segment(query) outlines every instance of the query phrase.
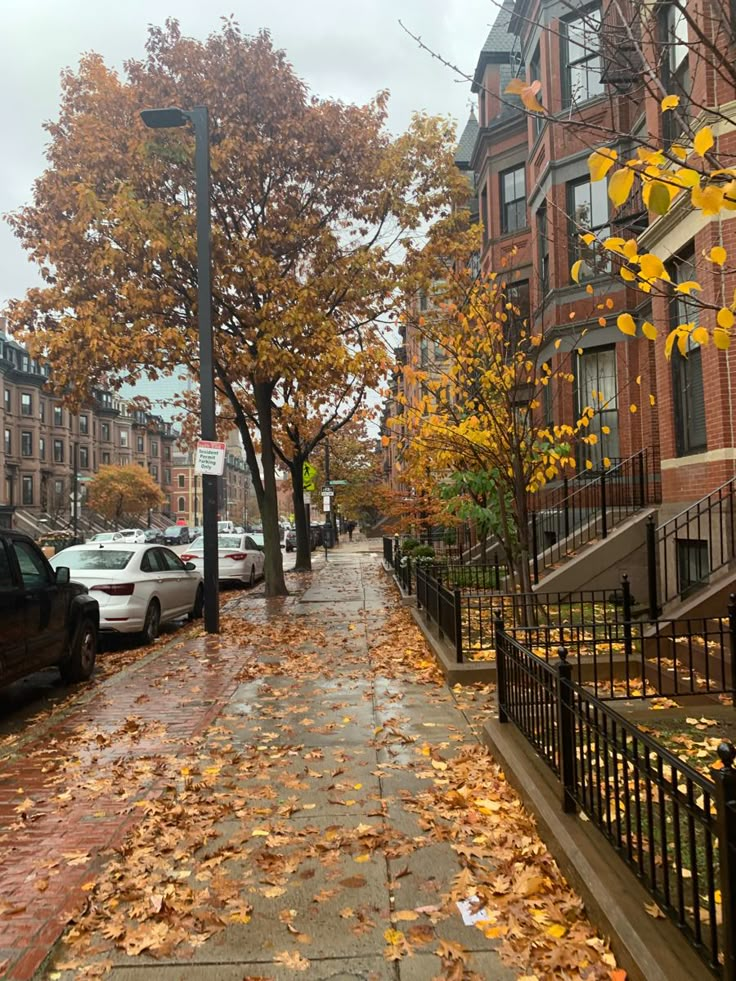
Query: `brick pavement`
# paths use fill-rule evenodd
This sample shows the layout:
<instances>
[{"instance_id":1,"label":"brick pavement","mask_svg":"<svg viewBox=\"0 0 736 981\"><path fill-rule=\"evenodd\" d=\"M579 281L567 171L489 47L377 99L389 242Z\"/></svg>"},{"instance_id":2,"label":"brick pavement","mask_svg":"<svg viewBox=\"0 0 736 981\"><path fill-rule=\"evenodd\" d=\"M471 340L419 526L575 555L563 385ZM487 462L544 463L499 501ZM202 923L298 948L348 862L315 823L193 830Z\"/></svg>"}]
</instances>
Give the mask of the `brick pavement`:
<instances>
[{"instance_id":1,"label":"brick pavement","mask_svg":"<svg viewBox=\"0 0 736 981\"><path fill-rule=\"evenodd\" d=\"M26 740L13 756L0 765L0 977L20 981L31 978L75 911L85 903L84 883L89 881L102 853L121 841L141 815L138 803L161 793L154 760L158 755L185 752L188 744L205 731L232 696L243 657L242 650L200 635L170 642L165 648L98 686L94 694L55 725L52 737L46 731L36 739ZM125 782L115 783L116 768L125 767ZM132 779L135 792L132 798L128 786Z\"/></svg>"}]
</instances>

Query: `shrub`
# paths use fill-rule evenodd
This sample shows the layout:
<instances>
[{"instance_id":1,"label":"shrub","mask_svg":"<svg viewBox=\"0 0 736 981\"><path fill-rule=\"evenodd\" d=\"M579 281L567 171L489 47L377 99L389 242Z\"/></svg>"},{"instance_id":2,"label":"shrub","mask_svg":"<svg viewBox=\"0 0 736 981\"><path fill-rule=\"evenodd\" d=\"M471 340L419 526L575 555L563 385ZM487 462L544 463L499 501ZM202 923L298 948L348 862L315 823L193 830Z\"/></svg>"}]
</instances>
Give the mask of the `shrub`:
<instances>
[{"instance_id":1,"label":"shrub","mask_svg":"<svg viewBox=\"0 0 736 981\"><path fill-rule=\"evenodd\" d=\"M424 544L418 544L408 553L413 560L433 560L435 557L435 552L432 546Z\"/></svg>"},{"instance_id":2,"label":"shrub","mask_svg":"<svg viewBox=\"0 0 736 981\"><path fill-rule=\"evenodd\" d=\"M411 553L413 549L420 545L419 539L411 538L406 538L401 544L401 551L403 555L407 555Z\"/></svg>"}]
</instances>

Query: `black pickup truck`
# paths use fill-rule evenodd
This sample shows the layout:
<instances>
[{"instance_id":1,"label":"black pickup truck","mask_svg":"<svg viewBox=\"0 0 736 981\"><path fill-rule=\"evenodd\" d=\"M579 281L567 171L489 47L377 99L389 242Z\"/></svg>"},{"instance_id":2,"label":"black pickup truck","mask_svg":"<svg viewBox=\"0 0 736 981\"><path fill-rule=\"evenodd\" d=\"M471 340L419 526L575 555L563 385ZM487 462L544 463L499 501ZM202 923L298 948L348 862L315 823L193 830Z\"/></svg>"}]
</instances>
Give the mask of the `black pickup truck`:
<instances>
[{"instance_id":1,"label":"black pickup truck","mask_svg":"<svg viewBox=\"0 0 736 981\"><path fill-rule=\"evenodd\" d=\"M73 682L88 679L93 671L96 657L99 620L99 605L83 585L70 582L69 570L63 567L53 570L40 548L27 536L18 532L0 529L0 687L45 667L57 665L65 681Z\"/></svg>"}]
</instances>

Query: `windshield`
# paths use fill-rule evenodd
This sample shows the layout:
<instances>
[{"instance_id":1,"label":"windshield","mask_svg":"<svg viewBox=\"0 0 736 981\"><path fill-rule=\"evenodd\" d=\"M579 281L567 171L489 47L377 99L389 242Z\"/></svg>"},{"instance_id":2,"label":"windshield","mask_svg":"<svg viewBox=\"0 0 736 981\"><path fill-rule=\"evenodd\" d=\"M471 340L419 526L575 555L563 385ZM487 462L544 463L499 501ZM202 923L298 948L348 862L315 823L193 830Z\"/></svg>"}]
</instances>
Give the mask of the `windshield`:
<instances>
[{"instance_id":1,"label":"windshield","mask_svg":"<svg viewBox=\"0 0 736 981\"><path fill-rule=\"evenodd\" d=\"M168 536L179 535L181 532L181 526L171 526L165 529L165 534Z\"/></svg>"},{"instance_id":2,"label":"windshield","mask_svg":"<svg viewBox=\"0 0 736 981\"><path fill-rule=\"evenodd\" d=\"M66 549L62 556L55 557L50 561L53 567L64 566L74 570L100 570L111 571L124 569L132 557L134 552L125 550L82 550Z\"/></svg>"},{"instance_id":3,"label":"windshield","mask_svg":"<svg viewBox=\"0 0 736 981\"><path fill-rule=\"evenodd\" d=\"M241 537L238 535L218 535L218 548L239 548L241 545Z\"/></svg>"}]
</instances>

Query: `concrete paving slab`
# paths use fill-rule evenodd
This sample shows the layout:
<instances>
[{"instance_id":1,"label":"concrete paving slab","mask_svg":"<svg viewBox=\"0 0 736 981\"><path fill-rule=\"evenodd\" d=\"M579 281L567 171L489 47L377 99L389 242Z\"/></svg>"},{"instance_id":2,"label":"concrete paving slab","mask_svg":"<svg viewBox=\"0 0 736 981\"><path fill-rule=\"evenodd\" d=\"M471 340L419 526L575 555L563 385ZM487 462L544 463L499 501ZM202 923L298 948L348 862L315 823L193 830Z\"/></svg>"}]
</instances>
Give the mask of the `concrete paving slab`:
<instances>
[{"instance_id":1,"label":"concrete paving slab","mask_svg":"<svg viewBox=\"0 0 736 981\"><path fill-rule=\"evenodd\" d=\"M385 961L383 956L359 956L347 958L342 957L311 960L307 970L290 968L262 960L242 960L236 965L231 964L211 963L199 965L162 965L155 963L145 966L116 966L109 976L116 981L245 981L249 979L261 981L292 981L296 977L309 981L396 981L396 973L393 966Z\"/></svg>"},{"instance_id":2,"label":"concrete paving slab","mask_svg":"<svg viewBox=\"0 0 736 981\"><path fill-rule=\"evenodd\" d=\"M465 966L468 971L473 971L486 981L513 981L518 977L518 973L502 965L501 961L495 953L489 952L475 951L471 949ZM399 975L400 981L428 981L433 978L442 976L442 967L440 958L432 953L419 953L414 956L403 960L399 964Z\"/></svg>"}]
</instances>

